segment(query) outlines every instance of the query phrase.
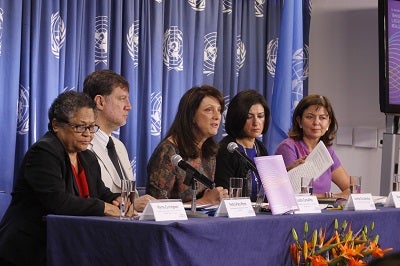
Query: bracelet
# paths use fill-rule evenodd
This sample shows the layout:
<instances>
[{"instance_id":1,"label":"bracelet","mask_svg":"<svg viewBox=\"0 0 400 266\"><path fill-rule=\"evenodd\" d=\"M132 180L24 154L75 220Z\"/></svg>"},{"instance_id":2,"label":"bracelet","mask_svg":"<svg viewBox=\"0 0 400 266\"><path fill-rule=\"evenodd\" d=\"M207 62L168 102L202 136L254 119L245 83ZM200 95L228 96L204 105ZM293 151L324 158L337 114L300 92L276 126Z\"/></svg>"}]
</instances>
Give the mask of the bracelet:
<instances>
[{"instance_id":1,"label":"bracelet","mask_svg":"<svg viewBox=\"0 0 400 266\"><path fill-rule=\"evenodd\" d=\"M331 192L325 192L325 198L333 198L333 193Z\"/></svg>"}]
</instances>

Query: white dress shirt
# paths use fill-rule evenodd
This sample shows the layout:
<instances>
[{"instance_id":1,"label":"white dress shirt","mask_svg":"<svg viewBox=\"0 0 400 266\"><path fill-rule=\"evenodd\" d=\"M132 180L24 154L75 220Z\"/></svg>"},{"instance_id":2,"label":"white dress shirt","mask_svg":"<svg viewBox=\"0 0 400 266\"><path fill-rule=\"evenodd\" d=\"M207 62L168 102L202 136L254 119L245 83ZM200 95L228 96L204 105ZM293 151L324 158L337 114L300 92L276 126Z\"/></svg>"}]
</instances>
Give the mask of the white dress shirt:
<instances>
[{"instance_id":1,"label":"white dress shirt","mask_svg":"<svg viewBox=\"0 0 400 266\"><path fill-rule=\"evenodd\" d=\"M94 135L94 137L89 147L96 155L101 168L102 179L106 186L109 187L112 192L117 193L121 192L120 178L117 171L114 166L108 154L107 145L109 140L109 136L104 132L102 130L98 130ZM131 180L135 180L128 154L125 145L118 139L112 136L111 136L114 142L119 161L124 177Z\"/></svg>"}]
</instances>

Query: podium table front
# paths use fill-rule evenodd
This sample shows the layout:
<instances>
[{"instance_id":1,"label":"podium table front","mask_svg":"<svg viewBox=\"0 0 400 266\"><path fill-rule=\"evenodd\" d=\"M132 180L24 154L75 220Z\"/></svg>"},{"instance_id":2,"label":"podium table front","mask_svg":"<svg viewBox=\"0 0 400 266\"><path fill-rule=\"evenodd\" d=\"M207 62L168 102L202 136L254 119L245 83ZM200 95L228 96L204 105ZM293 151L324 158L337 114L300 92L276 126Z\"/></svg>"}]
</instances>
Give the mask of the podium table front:
<instances>
[{"instance_id":1,"label":"podium table front","mask_svg":"<svg viewBox=\"0 0 400 266\"><path fill-rule=\"evenodd\" d=\"M365 225L369 226L371 222L375 223L374 233L379 235L379 242L382 248L392 247L396 251L400 251L400 210L393 208L380 208L373 211L324 211L319 214L294 214L277 216L266 213L257 214L255 217L243 218L211 217L205 218L190 218L185 221L167 221L163 222L147 221L127 221L109 217L84 217L51 215L47 216L47 253L48 265L66 266L73 265L205 265L293 265L288 251L290 245L293 241L291 231L293 227L301 236L306 220L310 231L321 228L326 228L328 236L332 232L334 219L338 220L339 226L345 219L356 232Z\"/></svg>"}]
</instances>

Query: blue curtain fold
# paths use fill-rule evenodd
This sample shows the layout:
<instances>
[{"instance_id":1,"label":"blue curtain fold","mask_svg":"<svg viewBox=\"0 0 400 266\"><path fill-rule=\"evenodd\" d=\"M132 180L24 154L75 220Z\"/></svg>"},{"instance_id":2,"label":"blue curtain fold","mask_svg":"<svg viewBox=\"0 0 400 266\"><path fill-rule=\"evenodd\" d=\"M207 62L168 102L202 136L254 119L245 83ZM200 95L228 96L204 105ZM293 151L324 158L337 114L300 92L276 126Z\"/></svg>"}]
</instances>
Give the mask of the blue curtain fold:
<instances>
[{"instance_id":1,"label":"blue curtain fold","mask_svg":"<svg viewBox=\"0 0 400 266\"><path fill-rule=\"evenodd\" d=\"M308 45L308 37L310 16L310 4L308 0L296 1L270 0L266 1L246 0L192 1L170 0L22 0L14 1L0 0L0 117L3 124L0 139L2 150L0 154L0 190L11 192L14 178L26 149L46 132L48 123L47 112L52 101L60 93L66 90L81 91L84 78L95 69L111 69L123 75L130 82L130 99L133 107L125 126L114 132L126 145L139 186L145 186L147 161L155 147L165 134L174 117L181 95L191 87L204 84L211 84L222 91L228 107L230 98L243 89L255 89L265 96L272 110L272 121L268 135L262 137L270 152L274 153L274 148L286 134L290 121L290 111L307 90L307 61L302 52ZM224 133L223 123L216 140L220 139ZM291 71L294 65L300 72ZM297 79L293 88L293 79L297 74Z\"/></svg>"}]
</instances>

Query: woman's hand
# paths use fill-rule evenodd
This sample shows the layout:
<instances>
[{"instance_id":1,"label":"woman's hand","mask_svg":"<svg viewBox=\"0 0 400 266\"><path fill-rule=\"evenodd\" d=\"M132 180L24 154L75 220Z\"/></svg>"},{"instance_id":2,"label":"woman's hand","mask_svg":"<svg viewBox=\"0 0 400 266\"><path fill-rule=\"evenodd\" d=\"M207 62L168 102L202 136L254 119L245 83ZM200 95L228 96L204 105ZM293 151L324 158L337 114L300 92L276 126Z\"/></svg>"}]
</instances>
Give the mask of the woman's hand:
<instances>
[{"instance_id":1,"label":"woman's hand","mask_svg":"<svg viewBox=\"0 0 400 266\"><path fill-rule=\"evenodd\" d=\"M307 156L303 156L305 157L300 158L295 161L290 165L286 167L287 172L288 171L298 166L299 165L304 163Z\"/></svg>"},{"instance_id":2,"label":"woman's hand","mask_svg":"<svg viewBox=\"0 0 400 266\"><path fill-rule=\"evenodd\" d=\"M211 204L215 205L219 204L222 199L228 197L228 190L223 188L224 187L217 187L213 189L206 189L202 198L198 199L197 202L199 204Z\"/></svg>"},{"instance_id":3,"label":"woman's hand","mask_svg":"<svg viewBox=\"0 0 400 266\"><path fill-rule=\"evenodd\" d=\"M106 216L110 216L119 217L120 215L120 211L119 207L114 205L114 201L113 204L112 204L105 202L104 203L104 215Z\"/></svg>"},{"instance_id":4,"label":"woman's hand","mask_svg":"<svg viewBox=\"0 0 400 266\"><path fill-rule=\"evenodd\" d=\"M350 194L350 189L347 189L341 192L336 194L336 193L332 195L334 199L335 198L339 198L348 199L348 198Z\"/></svg>"}]
</instances>

